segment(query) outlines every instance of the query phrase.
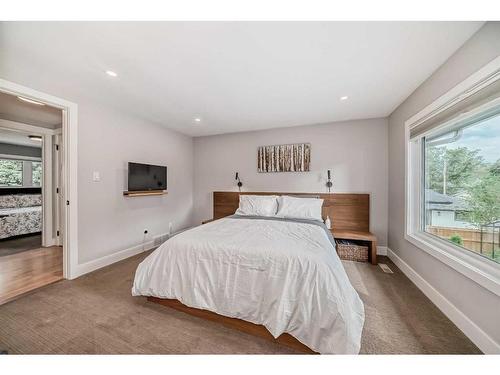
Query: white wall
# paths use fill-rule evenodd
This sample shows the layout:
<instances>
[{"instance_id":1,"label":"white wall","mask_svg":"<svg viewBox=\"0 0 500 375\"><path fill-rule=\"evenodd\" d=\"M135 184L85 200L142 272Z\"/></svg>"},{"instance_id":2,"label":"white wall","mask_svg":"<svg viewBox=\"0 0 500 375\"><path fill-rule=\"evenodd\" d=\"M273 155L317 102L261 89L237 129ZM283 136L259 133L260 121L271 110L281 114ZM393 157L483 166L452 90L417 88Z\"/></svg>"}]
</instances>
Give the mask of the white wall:
<instances>
[{"instance_id":1,"label":"white wall","mask_svg":"<svg viewBox=\"0 0 500 375\"><path fill-rule=\"evenodd\" d=\"M463 314L474 325L491 339L489 349L494 348L495 343L500 351L500 325L498 320L500 308L500 298L411 244L404 239L405 191L405 176L404 163L405 157L404 122L460 82L489 62L500 55L500 22L489 22L481 29L403 103L390 115L389 122L389 221L388 246L393 252L414 270L438 292ZM486 343L488 338L483 337Z\"/></svg>"},{"instance_id":2,"label":"white wall","mask_svg":"<svg viewBox=\"0 0 500 375\"><path fill-rule=\"evenodd\" d=\"M153 124L129 117L121 113L84 102L79 102L79 166L78 170L79 220L79 262L84 263L141 243L144 229L148 229L150 237L167 232L169 222L173 223L174 231L191 225L193 208L192 192L193 178L193 143L192 138ZM127 161L148 163L167 166L167 175L168 195L143 197L124 197L122 192L127 189ZM101 182L93 182L92 178L93 171L100 171Z\"/></svg>"},{"instance_id":3,"label":"white wall","mask_svg":"<svg viewBox=\"0 0 500 375\"><path fill-rule=\"evenodd\" d=\"M193 138L126 114L113 108L94 101L92 94L67 80L63 80L47 71L40 71L40 66L24 61L12 61L8 59L8 51L3 51L0 74L1 78L71 101L78 104L78 256L79 268L77 272L87 272L134 253L121 250L133 248L139 249L143 239L143 229L149 229L149 241L154 236L168 232L168 223L173 222L174 231L191 225L193 208ZM127 161L132 161L164 165L168 166L168 195L163 196L126 198L122 195L126 187ZM92 182L92 171L100 171L101 182Z\"/></svg>"},{"instance_id":4,"label":"white wall","mask_svg":"<svg viewBox=\"0 0 500 375\"><path fill-rule=\"evenodd\" d=\"M239 171L243 184L243 191L326 192L326 170L331 168L333 175L333 192L371 193L371 230L378 236L380 246L385 246L387 241L387 156L387 119L371 119L305 126L202 137L195 138L194 143L195 185L194 189L195 215L195 224L212 217L212 192L237 190L234 172ZM257 147L264 145L298 143L311 142L311 171L296 173L257 173Z\"/></svg>"}]
</instances>

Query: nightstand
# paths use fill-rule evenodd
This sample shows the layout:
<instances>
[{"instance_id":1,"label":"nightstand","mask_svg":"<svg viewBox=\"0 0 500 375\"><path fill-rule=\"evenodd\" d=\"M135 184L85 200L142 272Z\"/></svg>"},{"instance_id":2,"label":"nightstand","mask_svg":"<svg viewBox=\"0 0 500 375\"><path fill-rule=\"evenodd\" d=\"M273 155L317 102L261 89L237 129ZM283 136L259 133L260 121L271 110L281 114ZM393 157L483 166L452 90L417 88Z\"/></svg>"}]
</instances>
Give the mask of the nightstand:
<instances>
[{"instance_id":1,"label":"nightstand","mask_svg":"<svg viewBox=\"0 0 500 375\"><path fill-rule=\"evenodd\" d=\"M377 241L376 236L369 232L332 229L331 228L332 235L333 233L334 238L339 239L362 241L368 243L369 247L369 260L373 265L377 265Z\"/></svg>"}]
</instances>

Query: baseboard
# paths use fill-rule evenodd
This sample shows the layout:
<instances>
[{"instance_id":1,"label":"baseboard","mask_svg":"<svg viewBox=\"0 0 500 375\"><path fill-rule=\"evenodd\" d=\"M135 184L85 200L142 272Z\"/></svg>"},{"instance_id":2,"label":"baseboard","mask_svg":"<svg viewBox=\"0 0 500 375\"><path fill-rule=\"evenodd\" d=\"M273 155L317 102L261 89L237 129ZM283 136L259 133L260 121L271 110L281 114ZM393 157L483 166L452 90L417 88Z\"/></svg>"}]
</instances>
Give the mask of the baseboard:
<instances>
[{"instance_id":1,"label":"baseboard","mask_svg":"<svg viewBox=\"0 0 500 375\"><path fill-rule=\"evenodd\" d=\"M143 243L114 253L88 262L77 265L77 269L73 278L76 278L96 270L133 256L146 251L150 250L160 245L163 242L158 242L158 238L168 239L169 237L168 233L160 234L161 235L156 236L151 240Z\"/></svg>"},{"instance_id":2,"label":"baseboard","mask_svg":"<svg viewBox=\"0 0 500 375\"><path fill-rule=\"evenodd\" d=\"M387 256L385 255L387 255L387 247L385 246L377 246L377 255Z\"/></svg>"},{"instance_id":3,"label":"baseboard","mask_svg":"<svg viewBox=\"0 0 500 375\"><path fill-rule=\"evenodd\" d=\"M151 240L146 242L114 253L91 261L77 265L77 269L75 275L72 279L79 277L83 275L104 267L146 251L148 251L157 247L167 239L176 235L188 229L187 227L171 234L165 233L156 236Z\"/></svg>"},{"instance_id":4,"label":"baseboard","mask_svg":"<svg viewBox=\"0 0 500 375\"><path fill-rule=\"evenodd\" d=\"M101 268L112 264L130 257L140 253L146 251L150 250L155 247L154 241L149 241L143 244L134 246L100 258L84 263L78 264L75 277L76 278Z\"/></svg>"},{"instance_id":5,"label":"baseboard","mask_svg":"<svg viewBox=\"0 0 500 375\"><path fill-rule=\"evenodd\" d=\"M481 350L486 354L500 354L500 344L495 341L460 310L448 300L429 283L395 253L391 249L387 248L387 255L400 270L428 297L455 325Z\"/></svg>"}]
</instances>

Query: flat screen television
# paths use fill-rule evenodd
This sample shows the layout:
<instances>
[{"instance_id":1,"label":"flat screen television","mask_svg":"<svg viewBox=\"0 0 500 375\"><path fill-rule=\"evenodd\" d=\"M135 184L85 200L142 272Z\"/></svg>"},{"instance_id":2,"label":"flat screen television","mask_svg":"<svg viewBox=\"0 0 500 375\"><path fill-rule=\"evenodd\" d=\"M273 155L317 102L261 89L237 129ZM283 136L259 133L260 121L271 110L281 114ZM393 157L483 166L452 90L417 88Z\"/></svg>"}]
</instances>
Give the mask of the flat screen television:
<instances>
[{"instance_id":1,"label":"flat screen television","mask_svg":"<svg viewBox=\"0 0 500 375\"><path fill-rule=\"evenodd\" d=\"M144 164L129 162L128 165L128 191L142 191L163 190L167 190L167 167L154 165Z\"/></svg>"}]
</instances>

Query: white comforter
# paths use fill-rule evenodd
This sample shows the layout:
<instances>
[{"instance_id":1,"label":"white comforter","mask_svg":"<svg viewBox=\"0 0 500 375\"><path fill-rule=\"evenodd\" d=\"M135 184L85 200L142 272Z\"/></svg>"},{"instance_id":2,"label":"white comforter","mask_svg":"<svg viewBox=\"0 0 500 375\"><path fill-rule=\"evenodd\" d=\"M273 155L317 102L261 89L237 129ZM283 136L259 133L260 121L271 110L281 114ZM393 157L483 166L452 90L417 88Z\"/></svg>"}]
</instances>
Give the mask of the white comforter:
<instances>
[{"instance_id":1,"label":"white comforter","mask_svg":"<svg viewBox=\"0 0 500 375\"><path fill-rule=\"evenodd\" d=\"M316 225L284 221L278 221L224 218L181 233L167 241L150 255L138 266L131 294L179 300L187 306L209 310L225 316L238 318L265 326L275 338L287 332L315 351L322 353L354 354L359 352L364 316L364 307L357 293L350 283L343 267L323 228Z\"/></svg>"}]
</instances>

